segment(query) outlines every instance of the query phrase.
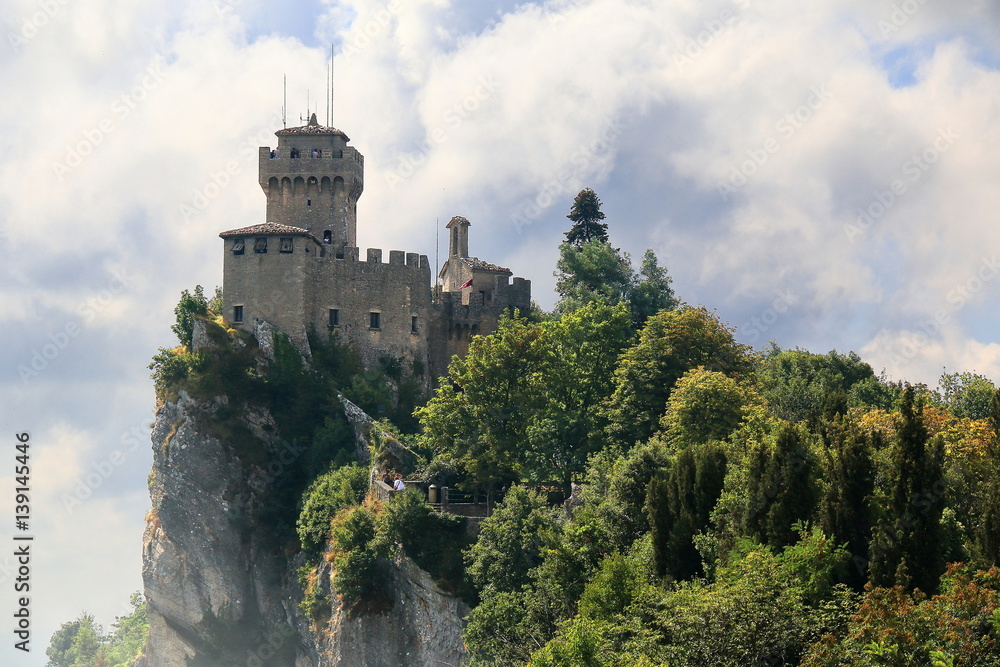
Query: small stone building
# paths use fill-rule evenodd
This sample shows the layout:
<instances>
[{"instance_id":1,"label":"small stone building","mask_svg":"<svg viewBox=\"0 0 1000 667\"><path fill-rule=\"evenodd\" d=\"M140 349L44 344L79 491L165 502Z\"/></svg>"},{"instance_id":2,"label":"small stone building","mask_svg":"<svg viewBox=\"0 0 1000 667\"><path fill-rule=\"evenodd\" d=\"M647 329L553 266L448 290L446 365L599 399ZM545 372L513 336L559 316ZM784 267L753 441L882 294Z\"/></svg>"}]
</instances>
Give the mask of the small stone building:
<instances>
[{"instance_id":1,"label":"small stone building","mask_svg":"<svg viewBox=\"0 0 1000 667\"><path fill-rule=\"evenodd\" d=\"M342 131L319 125L314 114L306 126L277 130L278 146L259 148L259 181L267 199L266 223L222 232L224 247L223 298L226 318L236 327L251 329L256 321L266 321L286 333L298 348L308 353L307 332L334 332L357 345L367 365L386 355L420 362L431 380L443 374L453 354L465 355L471 336L493 332L503 311L515 308L526 313L530 303L530 281L511 277L511 271L469 255L469 220L456 216L448 224L450 253L439 274L441 287L431 288L431 266L426 256L392 249L385 258L381 249L367 249L363 258L356 244L357 202L364 188L364 159Z\"/></svg>"}]
</instances>

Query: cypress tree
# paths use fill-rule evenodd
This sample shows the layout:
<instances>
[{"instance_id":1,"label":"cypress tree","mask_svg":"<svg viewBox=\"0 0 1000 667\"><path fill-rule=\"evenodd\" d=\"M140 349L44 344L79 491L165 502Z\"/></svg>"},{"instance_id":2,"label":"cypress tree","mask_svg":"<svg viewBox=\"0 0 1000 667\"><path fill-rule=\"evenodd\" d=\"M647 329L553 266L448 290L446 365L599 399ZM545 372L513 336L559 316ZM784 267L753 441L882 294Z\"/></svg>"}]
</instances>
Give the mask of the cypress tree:
<instances>
[{"instance_id":1,"label":"cypress tree","mask_svg":"<svg viewBox=\"0 0 1000 667\"><path fill-rule=\"evenodd\" d=\"M875 484L875 470L872 453L882 447L881 435L877 433L864 434L835 427L826 434L826 461L823 494L820 510L820 525L824 533L832 538L836 545L846 545L852 558L852 565L847 573L846 583L858 591L862 590L865 584L869 557L869 545L872 535L874 520L871 503Z\"/></svg>"},{"instance_id":2,"label":"cypress tree","mask_svg":"<svg viewBox=\"0 0 1000 667\"><path fill-rule=\"evenodd\" d=\"M907 385L902 400L896 438L892 449L889 474L889 487L885 514L878 523L871 546L871 581L877 585L887 586L897 585L931 594L936 591L940 576L944 572L943 533L941 523L946 487L944 475L944 444L940 436L931 439L922 419L922 406L916 401L913 387Z\"/></svg>"},{"instance_id":3,"label":"cypress tree","mask_svg":"<svg viewBox=\"0 0 1000 667\"><path fill-rule=\"evenodd\" d=\"M814 476L815 465L813 457L806 447L803 435L793 424L787 424L779 431L776 442L765 472L766 478L772 481L775 493L768 507L765 521L766 543L777 550L798 541L798 534L793 528L794 523L811 520L818 500L818 492Z\"/></svg>"},{"instance_id":4,"label":"cypress tree","mask_svg":"<svg viewBox=\"0 0 1000 667\"><path fill-rule=\"evenodd\" d=\"M984 489L980 496L981 507L979 514L981 518L976 535L978 557L984 567L1000 565L1000 500L1000 439L1000 389L994 393L991 401L989 419L993 434L987 446L987 466L990 476L984 485Z\"/></svg>"},{"instance_id":5,"label":"cypress tree","mask_svg":"<svg viewBox=\"0 0 1000 667\"><path fill-rule=\"evenodd\" d=\"M647 505L652 532L655 568L660 576L668 575L675 580L687 580L702 573L701 557L693 542L695 535L709 526L711 513L722 491L726 468L726 454L716 442L682 450L665 478L654 480L650 483Z\"/></svg>"}]
</instances>

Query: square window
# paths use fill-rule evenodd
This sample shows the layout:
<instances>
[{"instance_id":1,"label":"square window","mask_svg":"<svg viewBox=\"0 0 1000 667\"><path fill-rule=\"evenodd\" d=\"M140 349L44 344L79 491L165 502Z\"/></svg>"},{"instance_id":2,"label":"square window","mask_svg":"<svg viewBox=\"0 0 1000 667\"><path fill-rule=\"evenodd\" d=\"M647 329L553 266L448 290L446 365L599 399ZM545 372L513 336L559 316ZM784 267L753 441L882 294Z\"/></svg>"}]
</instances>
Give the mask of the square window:
<instances>
[{"instance_id":1,"label":"square window","mask_svg":"<svg viewBox=\"0 0 1000 667\"><path fill-rule=\"evenodd\" d=\"M238 305L234 306L233 317L233 322L238 323L243 323L243 305Z\"/></svg>"},{"instance_id":2,"label":"square window","mask_svg":"<svg viewBox=\"0 0 1000 667\"><path fill-rule=\"evenodd\" d=\"M380 329L380 312L370 312L370 328L375 330Z\"/></svg>"},{"instance_id":3,"label":"square window","mask_svg":"<svg viewBox=\"0 0 1000 667\"><path fill-rule=\"evenodd\" d=\"M329 309L329 327L335 327L340 325L339 309Z\"/></svg>"},{"instance_id":4,"label":"square window","mask_svg":"<svg viewBox=\"0 0 1000 667\"><path fill-rule=\"evenodd\" d=\"M418 320L417 316L411 316L411 333L418 333Z\"/></svg>"},{"instance_id":5,"label":"square window","mask_svg":"<svg viewBox=\"0 0 1000 667\"><path fill-rule=\"evenodd\" d=\"M280 238L280 253L293 253L293 248L292 244L293 240L292 238Z\"/></svg>"},{"instance_id":6,"label":"square window","mask_svg":"<svg viewBox=\"0 0 1000 667\"><path fill-rule=\"evenodd\" d=\"M234 255L243 255L245 250L245 242L243 238L236 238L233 243L232 250Z\"/></svg>"},{"instance_id":7,"label":"square window","mask_svg":"<svg viewBox=\"0 0 1000 667\"><path fill-rule=\"evenodd\" d=\"M267 237L259 237L255 241L254 249L256 253L267 253Z\"/></svg>"}]
</instances>

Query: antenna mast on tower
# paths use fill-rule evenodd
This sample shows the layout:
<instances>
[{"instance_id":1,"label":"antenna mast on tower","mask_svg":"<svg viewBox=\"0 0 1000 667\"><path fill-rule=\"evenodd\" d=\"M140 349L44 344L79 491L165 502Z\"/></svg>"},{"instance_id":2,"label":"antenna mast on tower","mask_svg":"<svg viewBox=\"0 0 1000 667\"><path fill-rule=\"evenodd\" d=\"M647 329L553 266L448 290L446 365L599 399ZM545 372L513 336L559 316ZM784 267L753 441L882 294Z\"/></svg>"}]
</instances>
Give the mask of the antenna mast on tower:
<instances>
[{"instance_id":1,"label":"antenna mast on tower","mask_svg":"<svg viewBox=\"0 0 1000 667\"><path fill-rule=\"evenodd\" d=\"M329 125L333 128L333 79L334 65L333 42L330 42L330 120Z\"/></svg>"},{"instance_id":2,"label":"antenna mast on tower","mask_svg":"<svg viewBox=\"0 0 1000 667\"><path fill-rule=\"evenodd\" d=\"M283 93L282 116L283 128L287 128L286 120L287 98L287 73L283 77Z\"/></svg>"}]
</instances>

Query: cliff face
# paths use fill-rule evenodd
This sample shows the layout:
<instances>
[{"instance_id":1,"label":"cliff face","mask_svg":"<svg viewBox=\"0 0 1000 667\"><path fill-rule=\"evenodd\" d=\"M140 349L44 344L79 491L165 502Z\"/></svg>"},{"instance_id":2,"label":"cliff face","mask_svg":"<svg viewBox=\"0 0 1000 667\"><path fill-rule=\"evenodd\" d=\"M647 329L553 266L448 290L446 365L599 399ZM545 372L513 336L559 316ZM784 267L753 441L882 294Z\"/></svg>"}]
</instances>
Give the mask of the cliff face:
<instances>
[{"instance_id":1,"label":"cliff face","mask_svg":"<svg viewBox=\"0 0 1000 667\"><path fill-rule=\"evenodd\" d=\"M462 618L469 611L461 602L439 590L427 575L406 558L393 564L389 590L394 604L389 612L352 617L335 608L326 626L315 629L299 610L302 593L296 576L302 557L282 552L261 518L267 499L284 470L301 452L280 440L272 417L264 411L233 416L225 398L199 402L182 392L176 401L165 403L158 412L152 435L154 462L150 477L152 508L148 516L143 547L143 575L151 627L143 667L221 666L225 665L293 667L461 664L466 660L461 638ZM254 464L235 454L231 445L207 431L212 422L238 423L240 438L252 437L259 446ZM327 565L320 576L330 577Z\"/></svg>"}]
</instances>

